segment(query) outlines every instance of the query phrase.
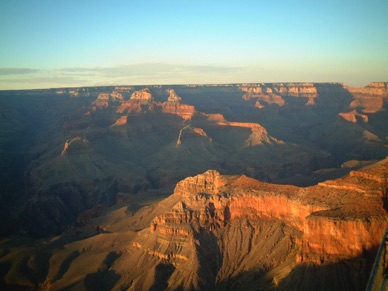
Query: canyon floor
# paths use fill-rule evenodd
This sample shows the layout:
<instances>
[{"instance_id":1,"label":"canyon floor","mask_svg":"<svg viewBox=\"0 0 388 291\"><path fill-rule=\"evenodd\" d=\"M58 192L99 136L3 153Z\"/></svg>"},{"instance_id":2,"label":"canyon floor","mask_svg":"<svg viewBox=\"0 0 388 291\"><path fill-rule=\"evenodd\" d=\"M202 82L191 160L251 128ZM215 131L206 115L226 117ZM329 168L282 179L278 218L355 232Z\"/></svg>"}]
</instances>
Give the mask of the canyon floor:
<instances>
[{"instance_id":1,"label":"canyon floor","mask_svg":"<svg viewBox=\"0 0 388 291\"><path fill-rule=\"evenodd\" d=\"M379 242L388 224L386 207L388 166L387 83L379 82L360 88L352 88L339 83L301 83L99 87L0 92L0 211L0 276L2 289L85 290L364 290Z\"/></svg>"}]
</instances>

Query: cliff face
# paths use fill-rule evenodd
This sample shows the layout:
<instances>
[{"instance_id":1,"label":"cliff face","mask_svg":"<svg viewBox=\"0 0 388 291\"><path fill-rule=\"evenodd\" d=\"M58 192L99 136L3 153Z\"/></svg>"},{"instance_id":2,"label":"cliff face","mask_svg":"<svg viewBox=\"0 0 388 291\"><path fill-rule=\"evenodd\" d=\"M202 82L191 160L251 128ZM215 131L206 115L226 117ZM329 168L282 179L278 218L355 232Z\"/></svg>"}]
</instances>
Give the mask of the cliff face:
<instances>
[{"instance_id":1,"label":"cliff face","mask_svg":"<svg viewBox=\"0 0 388 291\"><path fill-rule=\"evenodd\" d=\"M353 93L357 93L373 95L380 95L387 96L388 94L388 82L372 82L367 85L368 86L362 87L347 87L350 92Z\"/></svg>"},{"instance_id":2,"label":"cliff face","mask_svg":"<svg viewBox=\"0 0 388 291\"><path fill-rule=\"evenodd\" d=\"M259 145L268 144L283 144L284 142L271 136L263 126L257 123L243 122L230 122L225 119L223 115L219 114L204 114L207 120L219 126L243 128L250 129L251 133L247 139L244 142L243 148L247 148Z\"/></svg>"},{"instance_id":3,"label":"cliff face","mask_svg":"<svg viewBox=\"0 0 388 291\"><path fill-rule=\"evenodd\" d=\"M225 226L232 221L245 219L249 221L268 220L279 220L289 226L298 230L303 235L295 238L299 251L296 261L303 262L309 261L319 264L358 257L372 251L377 246L388 223L388 215L382 204L382 197L385 197L388 184L386 177L388 170L388 161L386 160L374 168L358 171L344 178L306 188L268 184L243 176L223 176L215 171L208 171L203 174L188 178L178 183L173 194L183 197L172 209L157 217L151 222L151 229L155 232L186 236L205 231L214 231Z\"/></svg>"},{"instance_id":4,"label":"cliff face","mask_svg":"<svg viewBox=\"0 0 388 291\"><path fill-rule=\"evenodd\" d=\"M359 273L368 274L363 261L369 255L386 223L386 216L382 201L386 201L386 167L358 168L388 155L385 83L372 84L365 89L349 90L341 84L288 83L284 84L248 84L177 86L133 86L40 90L17 92L0 92L0 181L0 232L7 235L27 232L42 238L67 232L62 236L37 244L44 253L15 250L4 240L0 240L0 278L10 286L31 282L32 289L44 280L55 289L78 288L97 289L101 278L112 283L106 289L173 289L247 289L266 289L283 284L290 289L286 279L295 270L295 279L309 277L296 271L312 265L321 270L336 265L357 290L364 286L354 282L348 268L340 266L346 261L354 263ZM93 219L94 206L102 204L107 214ZM298 185L317 185L310 187L282 186L265 183L257 180ZM172 191L177 183L175 193L165 200L159 201ZM374 110L373 98L381 101ZM149 206L135 213L143 204ZM330 180L348 173L345 178ZM198 175L209 169L217 170Z\"/></svg>"},{"instance_id":5,"label":"cliff face","mask_svg":"<svg viewBox=\"0 0 388 291\"><path fill-rule=\"evenodd\" d=\"M123 102L119 108L117 109L117 113L122 113L139 112L149 110L153 110L154 104L154 99L151 91L147 88L141 90L133 92L129 100Z\"/></svg>"},{"instance_id":6,"label":"cliff face","mask_svg":"<svg viewBox=\"0 0 388 291\"><path fill-rule=\"evenodd\" d=\"M354 172L350 175L318 185L305 188L287 185L277 185L238 175L222 175L213 169L178 182L173 194L157 203L140 209L132 214L128 206L120 208L115 207L104 215L101 206L85 212L76 220L82 227L74 225L63 235L24 248L8 246L6 240L1 241L0 265L5 284L34 287L33 279L24 276L26 268L34 274L40 274L39 288L56 289L83 287L97 289L103 286L114 290L123 289L140 290L160 289L208 290L243 289L291 289L298 288L309 290L312 283L315 290L332 290L339 286L346 290L364 290L370 268L367 263L379 243L388 223L388 215L383 206L382 197L386 197L388 186L388 159ZM317 285L317 275L321 281Z\"/></svg>"},{"instance_id":7,"label":"cliff face","mask_svg":"<svg viewBox=\"0 0 388 291\"><path fill-rule=\"evenodd\" d=\"M162 112L165 113L174 114L178 115L184 119L185 120L191 119L194 115L196 112L195 107L190 105L184 104L182 104L181 99L182 98L178 96L173 89L169 89L169 96L167 101L162 104Z\"/></svg>"},{"instance_id":8,"label":"cliff face","mask_svg":"<svg viewBox=\"0 0 388 291\"><path fill-rule=\"evenodd\" d=\"M346 87L353 96L354 98L350 105L350 109L357 108L362 108L362 112L367 113L375 113L381 110L384 106L384 102L388 102L388 82L371 82L368 86L364 87Z\"/></svg>"},{"instance_id":9,"label":"cliff face","mask_svg":"<svg viewBox=\"0 0 388 291\"><path fill-rule=\"evenodd\" d=\"M93 105L95 105L95 107L101 109L107 107L108 107L113 104L119 104L123 102L124 102L124 100L122 94L120 93L115 92L109 93L103 92L105 93L100 93L97 98L92 104Z\"/></svg>"},{"instance_id":10,"label":"cliff face","mask_svg":"<svg viewBox=\"0 0 388 291\"><path fill-rule=\"evenodd\" d=\"M253 85L241 86L241 90L247 93L243 97L244 100L257 99L256 103L256 107L260 109L265 107L265 104L276 104L279 106L284 106L286 102L283 97L291 96L292 97L303 97L307 98L306 105L311 105L315 104L314 99L318 96L317 89L313 83L275 83L271 84L257 84Z\"/></svg>"}]
</instances>

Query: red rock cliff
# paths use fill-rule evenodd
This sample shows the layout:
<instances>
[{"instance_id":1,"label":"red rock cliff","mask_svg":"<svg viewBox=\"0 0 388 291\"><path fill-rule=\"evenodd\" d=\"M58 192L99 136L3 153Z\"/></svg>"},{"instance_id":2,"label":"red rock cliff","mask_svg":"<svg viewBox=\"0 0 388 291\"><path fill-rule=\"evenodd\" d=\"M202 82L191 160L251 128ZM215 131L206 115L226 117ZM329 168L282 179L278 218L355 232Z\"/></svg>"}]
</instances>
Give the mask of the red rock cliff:
<instances>
[{"instance_id":1,"label":"red rock cliff","mask_svg":"<svg viewBox=\"0 0 388 291\"><path fill-rule=\"evenodd\" d=\"M304 97L308 98L306 105L311 105L316 104L314 100L318 95L317 89L313 83L276 83L272 84L256 84L242 85L241 88L242 91L247 92L242 98L246 100L253 99L257 99L256 107L261 108L265 107L264 103L269 104L276 104L280 106L285 105L285 100L282 98L285 96L300 97Z\"/></svg>"},{"instance_id":2,"label":"red rock cliff","mask_svg":"<svg viewBox=\"0 0 388 291\"><path fill-rule=\"evenodd\" d=\"M196 111L194 106L181 103L181 97L178 96L173 89L169 89L169 96L167 101L162 104L162 112L166 113L175 114L181 116L184 120L190 119L195 115Z\"/></svg>"},{"instance_id":3,"label":"red rock cliff","mask_svg":"<svg viewBox=\"0 0 388 291\"><path fill-rule=\"evenodd\" d=\"M317 263L329 262L361 256L378 245L382 234L388 224L388 216L381 199L387 188L388 159L376 166L369 169L365 169L341 179L311 187L303 188L286 185L275 185L262 182L243 176L223 176L216 171L208 171L203 174L188 178L178 183L173 194L181 197L180 202L171 209L154 219L151 225L152 231L187 236L202 230L211 231L225 227L230 221L245 219L250 221L267 220L279 220L303 233L300 238L295 238L300 250L296 260L305 262L310 261Z\"/></svg>"},{"instance_id":4,"label":"red rock cliff","mask_svg":"<svg viewBox=\"0 0 388 291\"><path fill-rule=\"evenodd\" d=\"M374 113L383 109L384 102L388 102L388 82L371 82L368 86L364 87L346 87L351 94L353 95L354 99L350 105L350 109L354 109L360 107L364 113Z\"/></svg>"},{"instance_id":5,"label":"red rock cliff","mask_svg":"<svg viewBox=\"0 0 388 291\"><path fill-rule=\"evenodd\" d=\"M117 113L134 112L139 112L147 110L152 110L154 106L154 99L151 92L148 88L146 88L141 90L133 92L129 100L123 102L119 108L118 107Z\"/></svg>"}]
</instances>

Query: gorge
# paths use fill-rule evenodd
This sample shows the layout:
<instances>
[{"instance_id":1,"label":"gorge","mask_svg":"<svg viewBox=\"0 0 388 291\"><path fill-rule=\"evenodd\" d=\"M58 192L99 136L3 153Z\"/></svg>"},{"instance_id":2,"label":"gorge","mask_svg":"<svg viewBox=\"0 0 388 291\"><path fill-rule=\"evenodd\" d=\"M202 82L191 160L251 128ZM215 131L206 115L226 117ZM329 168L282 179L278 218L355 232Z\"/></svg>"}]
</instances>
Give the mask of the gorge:
<instances>
[{"instance_id":1,"label":"gorge","mask_svg":"<svg viewBox=\"0 0 388 291\"><path fill-rule=\"evenodd\" d=\"M271 290L363 290L381 237L388 225L387 205L388 181L388 130L387 125L388 83L374 82L363 88L353 88L340 83L259 83L255 84L118 86L10 91L0 91L0 218L0 266L1 288L53 290L67 289L140 290L226 290Z\"/></svg>"}]
</instances>

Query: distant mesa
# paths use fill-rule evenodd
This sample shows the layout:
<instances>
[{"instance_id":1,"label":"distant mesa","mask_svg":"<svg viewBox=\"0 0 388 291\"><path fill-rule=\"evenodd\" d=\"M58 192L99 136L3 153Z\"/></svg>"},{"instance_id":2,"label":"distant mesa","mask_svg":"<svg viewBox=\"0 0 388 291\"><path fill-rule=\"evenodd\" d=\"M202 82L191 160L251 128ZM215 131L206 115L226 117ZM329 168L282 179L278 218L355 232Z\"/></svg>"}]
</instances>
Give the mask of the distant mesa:
<instances>
[{"instance_id":1,"label":"distant mesa","mask_svg":"<svg viewBox=\"0 0 388 291\"><path fill-rule=\"evenodd\" d=\"M133 92L129 100L123 102L119 108L117 109L117 113L143 112L148 110L152 111L154 109L155 101L151 91L147 88L141 90Z\"/></svg>"},{"instance_id":2,"label":"distant mesa","mask_svg":"<svg viewBox=\"0 0 388 291\"><path fill-rule=\"evenodd\" d=\"M384 105L384 102L388 102L388 82L371 82L368 86L364 87L353 87L345 86L346 89L352 94L354 98L349 107L352 109L361 108L362 113L375 113L382 110Z\"/></svg>"},{"instance_id":3,"label":"distant mesa","mask_svg":"<svg viewBox=\"0 0 388 291\"><path fill-rule=\"evenodd\" d=\"M267 84L261 83L263 84L252 84L242 85L241 88L242 91L247 92L243 97L244 100L257 99L255 106L260 109L264 108L266 103L267 105L274 104L279 106L283 106L287 103L283 97L289 96L294 97L304 97L308 99L305 105L315 105L315 99L318 95L317 89L313 83L281 83Z\"/></svg>"},{"instance_id":4,"label":"distant mesa","mask_svg":"<svg viewBox=\"0 0 388 291\"><path fill-rule=\"evenodd\" d=\"M104 92L102 93L100 93L97 98L92 104L96 106L96 107L100 109L108 107L114 104L125 102L124 101L123 97L121 93L114 92L110 93Z\"/></svg>"},{"instance_id":5,"label":"distant mesa","mask_svg":"<svg viewBox=\"0 0 388 291\"><path fill-rule=\"evenodd\" d=\"M251 134L244 144L242 148L246 148L258 145L267 144L283 144L283 141L273 137L269 135L266 129L261 125L257 123L241 122L230 122L226 120L222 114L203 114L207 117L208 121L212 122L215 124L220 126L233 127L249 128L251 130Z\"/></svg>"},{"instance_id":6,"label":"distant mesa","mask_svg":"<svg viewBox=\"0 0 388 291\"><path fill-rule=\"evenodd\" d=\"M130 98L130 100L132 103L149 104L153 103L154 101L154 99L150 90L151 89L146 88L141 90L133 92Z\"/></svg>"},{"instance_id":7,"label":"distant mesa","mask_svg":"<svg viewBox=\"0 0 388 291\"><path fill-rule=\"evenodd\" d=\"M166 91L170 94L169 95L167 102L171 104L180 104L182 99L181 97L177 95L174 89L170 89Z\"/></svg>"},{"instance_id":8,"label":"distant mesa","mask_svg":"<svg viewBox=\"0 0 388 291\"><path fill-rule=\"evenodd\" d=\"M388 96L388 82L372 82L367 85L368 86L362 87L354 87L346 86L346 88L348 88L351 93L358 93L375 95L379 95Z\"/></svg>"},{"instance_id":9,"label":"distant mesa","mask_svg":"<svg viewBox=\"0 0 388 291\"><path fill-rule=\"evenodd\" d=\"M192 118L196 113L195 107L191 105L183 104L181 102L181 97L177 95L173 89L169 89L168 92L169 92L169 96L167 100L167 101L162 104L162 112L165 113L174 114L178 115L184 119L184 120L188 120Z\"/></svg>"}]
</instances>

